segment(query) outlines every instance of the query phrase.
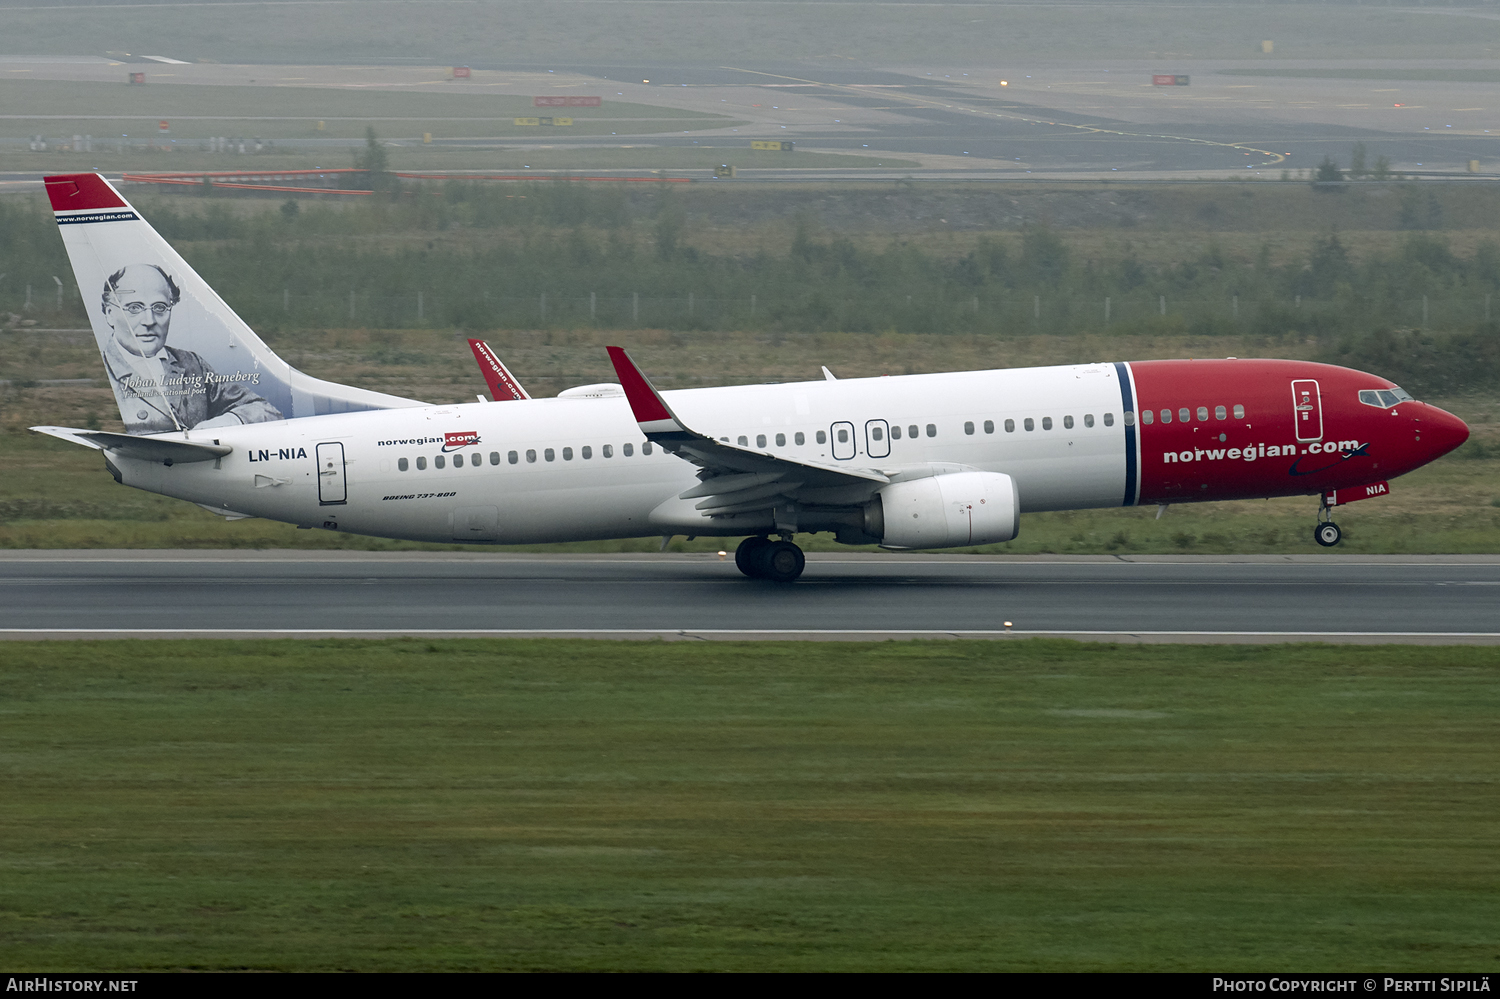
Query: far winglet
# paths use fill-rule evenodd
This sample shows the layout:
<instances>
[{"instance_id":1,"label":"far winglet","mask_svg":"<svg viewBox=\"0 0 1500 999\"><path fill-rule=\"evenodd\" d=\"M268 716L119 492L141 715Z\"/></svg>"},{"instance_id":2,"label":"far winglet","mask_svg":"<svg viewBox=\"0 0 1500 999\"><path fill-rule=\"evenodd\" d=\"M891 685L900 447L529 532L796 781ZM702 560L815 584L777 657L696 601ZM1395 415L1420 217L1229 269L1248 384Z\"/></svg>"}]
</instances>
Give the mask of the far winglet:
<instances>
[{"instance_id":1,"label":"far winglet","mask_svg":"<svg viewBox=\"0 0 1500 999\"><path fill-rule=\"evenodd\" d=\"M483 377L494 401L516 401L527 400L531 398L513 375L501 361L487 342L483 340L470 338L468 342L479 365Z\"/></svg>"},{"instance_id":2,"label":"far winglet","mask_svg":"<svg viewBox=\"0 0 1500 999\"><path fill-rule=\"evenodd\" d=\"M609 345L607 350L629 404L643 434L654 441L692 436L677 418L660 394L623 348Z\"/></svg>"}]
</instances>

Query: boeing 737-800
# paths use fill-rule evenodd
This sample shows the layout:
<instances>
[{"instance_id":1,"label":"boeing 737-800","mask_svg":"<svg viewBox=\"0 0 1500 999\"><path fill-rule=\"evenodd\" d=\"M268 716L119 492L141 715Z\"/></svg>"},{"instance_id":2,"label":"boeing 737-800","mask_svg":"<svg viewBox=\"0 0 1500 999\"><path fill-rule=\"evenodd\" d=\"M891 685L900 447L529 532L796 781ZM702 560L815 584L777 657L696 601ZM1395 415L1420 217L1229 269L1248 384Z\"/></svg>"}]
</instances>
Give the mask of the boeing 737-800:
<instances>
[{"instance_id":1,"label":"boeing 737-800","mask_svg":"<svg viewBox=\"0 0 1500 999\"><path fill-rule=\"evenodd\" d=\"M194 502L228 518L258 516L304 527L424 541L507 544L675 535L743 537L735 562L749 576L790 582L803 572L798 533L831 532L839 542L908 550L965 547L1011 541L1025 512L1301 495L1317 498L1316 543L1330 547L1340 539L1330 508L1388 492L1388 481L1455 449L1469 436L1465 423L1373 374L1307 361L1238 359L1123 362L755 385L658 392L622 348L608 348L620 384L583 387L550 399L531 399L493 354L475 347L496 402L433 405L320 380L293 369L267 346L101 176L77 173L45 181L127 433L41 426L33 429L102 451L107 468L119 483Z\"/></svg>"}]
</instances>

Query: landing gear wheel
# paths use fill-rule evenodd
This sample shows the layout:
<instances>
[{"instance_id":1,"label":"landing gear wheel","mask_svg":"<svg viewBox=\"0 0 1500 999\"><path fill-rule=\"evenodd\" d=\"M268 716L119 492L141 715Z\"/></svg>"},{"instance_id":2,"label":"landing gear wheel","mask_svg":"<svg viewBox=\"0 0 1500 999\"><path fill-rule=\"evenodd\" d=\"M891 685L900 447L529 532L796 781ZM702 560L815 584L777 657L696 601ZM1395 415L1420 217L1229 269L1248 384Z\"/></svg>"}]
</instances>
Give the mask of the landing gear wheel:
<instances>
[{"instance_id":1,"label":"landing gear wheel","mask_svg":"<svg viewBox=\"0 0 1500 999\"><path fill-rule=\"evenodd\" d=\"M776 582L787 583L794 581L802 574L805 566L805 558L801 549L793 543L786 541L778 541L768 544L757 552L754 560L757 577Z\"/></svg>"},{"instance_id":2,"label":"landing gear wheel","mask_svg":"<svg viewBox=\"0 0 1500 999\"><path fill-rule=\"evenodd\" d=\"M745 575L752 578L759 578L760 574L756 568L757 556L772 543L766 537L752 536L744 539L737 548L735 554L735 563L738 569Z\"/></svg>"},{"instance_id":3,"label":"landing gear wheel","mask_svg":"<svg viewBox=\"0 0 1500 999\"><path fill-rule=\"evenodd\" d=\"M1341 530L1337 525L1330 521L1318 524L1315 528L1314 539L1321 547L1333 547L1341 541Z\"/></svg>"}]
</instances>

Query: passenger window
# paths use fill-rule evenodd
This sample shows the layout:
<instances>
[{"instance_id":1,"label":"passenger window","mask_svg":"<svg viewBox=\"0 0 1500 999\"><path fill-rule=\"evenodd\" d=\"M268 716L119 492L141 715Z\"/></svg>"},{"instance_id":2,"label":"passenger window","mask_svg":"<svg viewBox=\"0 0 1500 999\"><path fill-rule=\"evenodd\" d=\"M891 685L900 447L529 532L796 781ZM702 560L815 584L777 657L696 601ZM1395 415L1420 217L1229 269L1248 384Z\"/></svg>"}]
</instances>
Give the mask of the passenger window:
<instances>
[{"instance_id":1,"label":"passenger window","mask_svg":"<svg viewBox=\"0 0 1500 999\"><path fill-rule=\"evenodd\" d=\"M1092 428L1095 424L1095 420L1093 414L1085 414L1084 419L1084 426L1087 428Z\"/></svg>"},{"instance_id":2,"label":"passenger window","mask_svg":"<svg viewBox=\"0 0 1500 999\"><path fill-rule=\"evenodd\" d=\"M477 453L470 455L469 465L474 468L480 468L483 463L483 455Z\"/></svg>"},{"instance_id":3,"label":"passenger window","mask_svg":"<svg viewBox=\"0 0 1500 999\"><path fill-rule=\"evenodd\" d=\"M1179 421L1185 423L1190 422L1191 417L1191 413L1189 409L1185 407L1179 409L1178 414Z\"/></svg>"},{"instance_id":4,"label":"passenger window","mask_svg":"<svg viewBox=\"0 0 1500 999\"><path fill-rule=\"evenodd\" d=\"M435 469L441 469L445 467L445 459L443 455L434 456L433 462Z\"/></svg>"},{"instance_id":5,"label":"passenger window","mask_svg":"<svg viewBox=\"0 0 1500 999\"><path fill-rule=\"evenodd\" d=\"M507 453L507 459L508 463L513 465L518 463L518 453L513 450Z\"/></svg>"},{"instance_id":6,"label":"passenger window","mask_svg":"<svg viewBox=\"0 0 1500 999\"><path fill-rule=\"evenodd\" d=\"M794 436L794 443L799 446L805 445L805 436L803 432L796 432Z\"/></svg>"},{"instance_id":7,"label":"passenger window","mask_svg":"<svg viewBox=\"0 0 1500 999\"><path fill-rule=\"evenodd\" d=\"M404 472L408 470L409 466L408 459L404 457L398 459L397 464L398 470Z\"/></svg>"},{"instance_id":8,"label":"passenger window","mask_svg":"<svg viewBox=\"0 0 1500 999\"><path fill-rule=\"evenodd\" d=\"M825 431L820 430L816 432L815 439L817 444L825 444L827 439Z\"/></svg>"},{"instance_id":9,"label":"passenger window","mask_svg":"<svg viewBox=\"0 0 1500 999\"><path fill-rule=\"evenodd\" d=\"M544 460L548 462L553 462L556 458L555 450L552 448L546 448L543 453Z\"/></svg>"},{"instance_id":10,"label":"passenger window","mask_svg":"<svg viewBox=\"0 0 1500 999\"><path fill-rule=\"evenodd\" d=\"M1042 429L1049 431L1053 428L1053 422L1051 417L1044 417L1042 420Z\"/></svg>"},{"instance_id":11,"label":"passenger window","mask_svg":"<svg viewBox=\"0 0 1500 999\"><path fill-rule=\"evenodd\" d=\"M849 439L848 429L840 428L837 432L838 443L847 443Z\"/></svg>"},{"instance_id":12,"label":"passenger window","mask_svg":"<svg viewBox=\"0 0 1500 999\"><path fill-rule=\"evenodd\" d=\"M465 462L463 453L453 455L454 468L463 467Z\"/></svg>"},{"instance_id":13,"label":"passenger window","mask_svg":"<svg viewBox=\"0 0 1500 999\"><path fill-rule=\"evenodd\" d=\"M984 432L987 434L993 434L995 427L993 420L985 420L983 426Z\"/></svg>"},{"instance_id":14,"label":"passenger window","mask_svg":"<svg viewBox=\"0 0 1500 999\"><path fill-rule=\"evenodd\" d=\"M935 424L928 424L926 427L926 433L929 438L933 438L937 436L937 429Z\"/></svg>"},{"instance_id":15,"label":"passenger window","mask_svg":"<svg viewBox=\"0 0 1500 999\"><path fill-rule=\"evenodd\" d=\"M744 435L740 435L737 439L738 445L743 446L748 446L748 438Z\"/></svg>"},{"instance_id":16,"label":"passenger window","mask_svg":"<svg viewBox=\"0 0 1500 999\"><path fill-rule=\"evenodd\" d=\"M593 455L591 446L583 446L580 452L582 459L588 460L592 458Z\"/></svg>"},{"instance_id":17,"label":"passenger window","mask_svg":"<svg viewBox=\"0 0 1500 999\"><path fill-rule=\"evenodd\" d=\"M1135 420L1135 415L1133 411L1126 411L1124 414L1124 426L1134 426ZM1103 424L1107 427L1113 426L1114 418L1112 413L1105 413L1103 416Z\"/></svg>"},{"instance_id":18,"label":"passenger window","mask_svg":"<svg viewBox=\"0 0 1500 999\"><path fill-rule=\"evenodd\" d=\"M613 449L612 445L606 444L601 447L601 453L603 458L611 458L613 455Z\"/></svg>"},{"instance_id":19,"label":"passenger window","mask_svg":"<svg viewBox=\"0 0 1500 999\"><path fill-rule=\"evenodd\" d=\"M890 429L890 435L892 440L898 440L902 438L902 429L900 425L892 425Z\"/></svg>"},{"instance_id":20,"label":"passenger window","mask_svg":"<svg viewBox=\"0 0 1500 999\"><path fill-rule=\"evenodd\" d=\"M1150 410L1142 411L1142 420L1145 425L1151 425L1154 421L1154 413Z\"/></svg>"},{"instance_id":21,"label":"passenger window","mask_svg":"<svg viewBox=\"0 0 1500 999\"><path fill-rule=\"evenodd\" d=\"M501 457L499 452L490 452L489 459L490 464L497 466L501 463Z\"/></svg>"},{"instance_id":22,"label":"passenger window","mask_svg":"<svg viewBox=\"0 0 1500 999\"><path fill-rule=\"evenodd\" d=\"M633 443L625 443L622 448L622 452L623 456L633 456Z\"/></svg>"},{"instance_id":23,"label":"passenger window","mask_svg":"<svg viewBox=\"0 0 1500 999\"><path fill-rule=\"evenodd\" d=\"M775 442L777 447L784 447L786 444L786 437L784 433L779 433L775 435Z\"/></svg>"},{"instance_id":24,"label":"passenger window","mask_svg":"<svg viewBox=\"0 0 1500 999\"><path fill-rule=\"evenodd\" d=\"M884 434L882 429L878 425L871 428L871 433L873 440L880 441L884 439Z\"/></svg>"},{"instance_id":25,"label":"passenger window","mask_svg":"<svg viewBox=\"0 0 1500 999\"><path fill-rule=\"evenodd\" d=\"M765 448L767 445L767 440L766 436L762 434L763 435L757 435L756 440L756 446L760 448Z\"/></svg>"},{"instance_id":26,"label":"passenger window","mask_svg":"<svg viewBox=\"0 0 1500 999\"><path fill-rule=\"evenodd\" d=\"M427 461L425 457L419 457L416 458L416 466L418 470L425 470L427 466Z\"/></svg>"},{"instance_id":27,"label":"passenger window","mask_svg":"<svg viewBox=\"0 0 1500 999\"><path fill-rule=\"evenodd\" d=\"M1063 417L1063 425L1065 429L1072 429L1074 426L1074 418L1070 415Z\"/></svg>"},{"instance_id":28,"label":"passenger window","mask_svg":"<svg viewBox=\"0 0 1500 999\"><path fill-rule=\"evenodd\" d=\"M1237 403L1233 408L1233 414L1235 419L1244 419L1246 414L1245 407Z\"/></svg>"},{"instance_id":29,"label":"passenger window","mask_svg":"<svg viewBox=\"0 0 1500 999\"><path fill-rule=\"evenodd\" d=\"M563 460L568 461L573 460L573 449L570 447L564 447L562 450L562 454Z\"/></svg>"},{"instance_id":30,"label":"passenger window","mask_svg":"<svg viewBox=\"0 0 1500 999\"><path fill-rule=\"evenodd\" d=\"M910 425L908 428L908 436L913 439L919 438L919 429L917 425Z\"/></svg>"},{"instance_id":31,"label":"passenger window","mask_svg":"<svg viewBox=\"0 0 1500 999\"><path fill-rule=\"evenodd\" d=\"M1206 422L1208 419L1208 411L1207 407L1198 407L1196 415L1199 422Z\"/></svg>"},{"instance_id":32,"label":"passenger window","mask_svg":"<svg viewBox=\"0 0 1500 999\"><path fill-rule=\"evenodd\" d=\"M1172 411L1169 409L1164 409L1160 411L1160 419L1163 424L1170 424L1172 421Z\"/></svg>"},{"instance_id":33,"label":"passenger window","mask_svg":"<svg viewBox=\"0 0 1500 999\"><path fill-rule=\"evenodd\" d=\"M537 460L537 452L533 449L528 449L526 452L526 461L529 463L535 463Z\"/></svg>"},{"instance_id":34,"label":"passenger window","mask_svg":"<svg viewBox=\"0 0 1500 999\"><path fill-rule=\"evenodd\" d=\"M652 442L648 441L643 443L642 448L642 454L649 457L653 452L653 447Z\"/></svg>"},{"instance_id":35,"label":"passenger window","mask_svg":"<svg viewBox=\"0 0 1500 999\"><path fill-rule=\"evenodd\" d=\"M1015 421L1012 419L1006 419L1004 422L1004 432L1011 433L1015 432Z\"/></svg>"},{"instance_id":36,"label":"passenger window","mask_svg":"<svg viewBox=\"0 0 1500 999\"><path fill-rule=\"evenodd\" d=\"M964 424L964 433L967 435L973 435L975 432L975 424L971 421L966 421Z\"/></svg>"},{"instance_id":37,"label":"passenger window","mask_svg":"<svg viewBox=\"0 0 1500 999\"><path fill-rule=\"evenodd\" d=\"M1023 423L1024 430L1028 432L1034 431L1035 427L1033 418L1024 418Z\"/></svg>"},{"instance_id":38,"label":"passenger window","mask_svg":"<svg viewBox=\"0 0 1500 999\"><path fill-rule=\"evenodd\" d=\"M1215 406L1215 419L1221 421L1225 420L1227 417L1227 410L1223 405Z\"/></svg>"}]
</instances>

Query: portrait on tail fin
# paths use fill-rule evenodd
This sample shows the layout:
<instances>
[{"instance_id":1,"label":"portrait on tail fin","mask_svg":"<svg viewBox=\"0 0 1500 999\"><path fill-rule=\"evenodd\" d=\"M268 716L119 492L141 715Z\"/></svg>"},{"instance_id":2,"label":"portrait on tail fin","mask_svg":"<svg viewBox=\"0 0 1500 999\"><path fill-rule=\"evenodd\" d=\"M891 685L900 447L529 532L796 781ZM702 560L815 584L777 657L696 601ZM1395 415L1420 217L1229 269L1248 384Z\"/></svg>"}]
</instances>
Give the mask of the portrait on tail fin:
<instances>
[{"instance_id":1,"label":"portrait on tail fin","mask_svg":"<svg viewBox=\"0 0 1500 999\"><path fill-rule=\"evenodd\" d=\"M131 264L109 275L101 292L101 312L112 334L103 340L100 351L128 433L148 434L283 420L283 413L253 389L260 380L259 371L219 373L196 352L169 346L173 311L182 296L175 279L157 264Z\"/></svg>"}]
</instances>

